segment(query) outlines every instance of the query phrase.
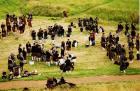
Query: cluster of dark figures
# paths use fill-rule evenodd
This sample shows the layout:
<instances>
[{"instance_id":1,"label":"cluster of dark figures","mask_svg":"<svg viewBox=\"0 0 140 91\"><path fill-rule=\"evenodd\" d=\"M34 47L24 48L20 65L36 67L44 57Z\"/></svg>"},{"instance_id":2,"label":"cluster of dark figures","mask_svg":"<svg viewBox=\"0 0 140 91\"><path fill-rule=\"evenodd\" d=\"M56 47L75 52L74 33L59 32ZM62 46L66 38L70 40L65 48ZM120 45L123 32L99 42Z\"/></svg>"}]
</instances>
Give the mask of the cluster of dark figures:
<instances>
[{"instance_id":1,"label":"cluster of dark figures","mask_svg":"<svg viewBox=\"0 0 140 91\"><path fill-rule=\"evenodd\" d=\"M69 38L72 34L72 26L70 25L68 26L67 33L65 30L62 25L54 24L54 26L48 26L48 28L46 29L42 29L41 27L37 33L35 30L32 30L31 34L33 42L33 44L36 40L36 37L38 37L39 43L42 43L42 39L43 40L46 42L48 38L49 34L50 35L52 42L53 43L54 43L55 37L56 36L60 37L64 37L66 33L67 38L68 36Z\"/></svg>"},{"instance_id":2,"label":"cluster of dark figures","mask_svg":"<svg viewBox=\"0 0 140 91\"><path fill-rule=\"evenodd\" d=\"M98 22L99 20L96 16L94 20L91 16L90 18L85 17L83 18L78 18L78 27L80 28L80 32L83 32L85 29L85 31L89 31L90 32L89 37L89 44L93 46L94 44L95 46L95 34L97 34L101 32L103 33L104 32L104 28L102 26L98 27ZM71 25L74 25L72 22Z\"/></svg>"},{"instance_id":3,"label":"cluster of dark figures","mask_svg":"<svg viewBox=\"0 0 140 91\"><path fill-rule=\"evenodd\" d=\"M18 64L17 66L16 62L17 64L16 59L14 54L11 54L8 59L8 68L10 72L15 73L14 71L17 69L18 71L18 75L14 75L16 76L20 76L19 74L23 71L24 65L28 63L26 62L27 56L32 57L32 59L33 63L36 59L39 62L46 62L46 63L49 67L52 63L53 64L57 66L60 66L61 73L62 75L64 71L65 72L68 74L68 71L71 71L71 68L74 69L74 63L76 59L77 58L73 56L73 55L69 53L71 49L71 47L75 47L77 46L76 43L77 43L74 39L73 43L68 39L65 43L63 40L61 44L61 48L58 46L56 46L53 44L51 49L46 51L45 45L44 44L40 45L40 44L36 42L35 44L34 42L32 46L30 42L28 42L26 43L26 47L23 47L23 49L21 44L19 44L18 51L17 59L19 60ZM60 53L59 55L58 49L60 49ZM66 60L65 58L66 56Z\"/></svg>"},{"instance_id":4,"label":"cluster of dark figures","mask_svg":"<svg viewBox=\"0 0 140 91\"><path fill-rule=\"evenodd\" d=\"M82 19L83 18L78 18L78 27L79 27L81 32L83 32L83 30L88 31L92 31L96 33L103 32L104 32L104 30L102 26L98 27L98 22L99 20L96 16L94 20L91 16L90 18L85 17Z\"/></svg>"},{"instance_id":5,"label":"cluster of dark figures","mask_svg":"<svg viewBox=\"0 0 140 91\"><path fill-rule=\"evenodd\" d=\"M121 72L125 72L125 68L126 70L129 65L129 62L126 61L129 59L131 64L132 62L133 64L134 56L134 48L136 48L137 52L136 54L137 58L137 60L140 60L140 56L139 49L140 48L139 44L140 36L138 32L136 36L136 29L134 24L131 25L133 26L131 26L133 30L132 29L130 34L128 31L130 29L126 28L125 31L125 33L128 40L127 43L128 41L128 45L129 55L127 58L126 54L126 50L125 45L119 43L120 38L119 37L119 33L123 31L123 27L121 23L119 25L118 23L118 28L116 34L117 35L112 35L110 32L109 34L106 38L104 33L103 32L101 39L101 44L102 48L107 50L107 56L108 56L110 60L118 60L113 63L119 65L120 65L120 70ZM134 44L134 40L135 38L136 42ZM134 30L135 32L133 35ZM126 25L128 25L127 23Z\"/></svg>"},{"instance_id":6,"label":"cluster of dark figures","mask_svg":"<svg viewBox=\"0 0 140 91\"><path fill-rule=\"evenodd\" d=\"M26 19L26 15L23 15L19 17L19 20L16 15L12 14L7 14L6 17L6 23L2 22L1 26L0 37L0 42L1 40L1 39L5 39L8 34L9 36L11 32L16 33L17 31L21 33L19 34L23 34L25 30L25 28L27 24L26 24L28 21L28 26L31 27L32 27L32 21L33 17L32 14L28 14L28 16Z\"/></svg>"},{"instance_id":7,"label":"cluster of dark figures","mask_svg":"<svg viewBox=\"0 0 140 91\"><path fill-rule=\"evenodd\" d=\"M46 85L46 89L49 88L47 89L52 89L58 86L60 86L64 84L68 84L71 88L76 86L77 85L72 83L66 82L67 81L63 78L65 77L61 77L60 81L58 82L56 78L48 78L47 81Z\"/></svg>"},{"instance_id":8,"label":"cluster of dark figures","mask_svg":"<svg viewBox=\"0 0 140 91\"><path fill-rule=\"evenodd\" d=\"M58 86L65 85L66 84L70 86L70 88L76 87L76 84L68 82L63 78L65 77L61 77L59 81L58 82L58 78L57 80L54 76L53 78L47 78L47 82L46 82L44 91L48 89L52 90L53 89ZM23 90L24 91L30 91L30 89L25 87Z\"/></svg>"},{"instance_id":9,"label":"cluster of dark figures","mask_svg":"<svg viewBox=\"0 0 140 91\"><path fill-rule=\"evenodd\" d=\"M52 63L53 64L57 66L59 65L60 66L60 70L62 70L61 75L64 71L65 72L68 74L67 70L68 71L72 70L70 69L75 67L73 67L74 65L74 63L76 59L76 57L75 57L69 53L71 51L71 47L76 47L78 43L77 42L75 39L72 43L69 39L65 42L63 40L61 43L61 47L57 46L56 46L53 44L51 49L50 50L46 50L45 46L44 45L44 44L41 45L38 43L37 42L32 45L28 42L26 45L27 53L28 53L32 56L32 60L34 61L37 60L38 62L43 61L41 62L46 62L46 63L49 67ZM60 54L58 50L58 49L60 49ZM65 60L66 55L67 57Z\"/></svg>"},{"instance_id":10,"label":"cluster of dark figures","mask_svg":"<svg viewBox=\"0 0 140 91\"><path fill-rule=\"evenodd\" d=\"M21 78L19 77L28 77L34 75L38 75L37 70L31 72L27 71L23 71L23 67L25 63L26 65L26 61L25 61L23 56L21 52L20 55L17 55L17 60L18 58L19 62L16 62L16 57L12 52L11 54L8 58L8 69L10 73L9 74L8 76L7 72L3 72L2 75L2 79L7 79L8 77L9 80Z\"/></svg>"}]
</instances>

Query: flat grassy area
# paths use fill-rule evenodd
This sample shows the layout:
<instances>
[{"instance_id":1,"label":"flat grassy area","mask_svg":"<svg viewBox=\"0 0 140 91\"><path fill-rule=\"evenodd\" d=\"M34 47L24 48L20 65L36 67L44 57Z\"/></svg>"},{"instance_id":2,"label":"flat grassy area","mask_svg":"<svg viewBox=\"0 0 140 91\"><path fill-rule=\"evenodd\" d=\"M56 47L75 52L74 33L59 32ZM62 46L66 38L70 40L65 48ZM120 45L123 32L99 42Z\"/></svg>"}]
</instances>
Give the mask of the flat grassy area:
<instances>
[{"instance_id":1,"label":"flat grassy area","mask_svg":"<svg viewBox=\"0 0 140 91\"><path fill-rule=\"evenodd\" d=\"M97 82L99 83L95 82L97 83L82 84L78 84L75 88L69 88L69 86L65 85L64 87L64 85L60 87L58 87L52 90L55 91L139 91L140 89L140 81L130 81L128 82L107 82L103 83ZM28 88L32 91L43 91L45 86L43 86L39 88ZM7 90L2 90L5 91L22 91L23 88L18 89L14 89L15 88ZM46 90L49 91L53 91L51 90Z\"/></svg>"},{"instance_id":2,"label":"flat grassy area","mask_svg":"<svg viewBox=\"0 0 140 91\"><path fill-rule=\"evenodd\" d=\"M140 74L140 62L136 60L134 60L134 63L129 65L131 66L126 70L126 74L122 73L120 73L119 68L119 66L113 64L113 62L109 60L107 56L106 55L106 51L101 49L100 42L101 33L97 35L96 36L96 45L93 47L85 48L85 46L88 42L88 33L86 32L80 33L79 29L77 28L75 29L73 29L73 31L71 39L72 40L76 39L79 43L79 46L76 48L72 48L71 54L72 52L76 57L77 55L77 61L75 64L75 69L72 73L72 74L67 76L65 75L66 78L75 77L80 77L106 75L129 75ZM2 73L4 71L8 71L7 66L7 61L8 57L11 52L17 54L18 50L18 46L20 43L24 46L27 41L33 42L31 40L30 33L30 29L29 31L27 26L24 36L20 36L17 32L17 36L19 36L20 37L18 41L13 39L16 37L14 36L16 35L12 34L4 40L1 43L2 46L0 46L0 65L1 63L0 69L0 73ZM24 70L32 71L36 69L37 69L40 74L41 72L41 76L32 76L27 78L23 78L17 79L15 80L45 80L47 76L48 77L58 77L59 79L60 75L61 77L59 67L54 66L48 67L45 63L41 62L35 62L35 65L31 66L28 64L25 65ZM52 24L57 23L63 25L66 30L68 25L68 24L61 20L62 21L55 21L47 20L41 19L35 19L33 22L34 27L33 28L38 31L38 30L40 27L44 28L49 25L54 25ZM107 26L106 26L103 25L105 29L106 33L107 36L109 32L115 33L115 27ZM123 33L121 34L120 35L121 38L120 42L124 44L128 44L125 42L127 42L126 38ZM60 43L62 40L66 41L67 39L66 37L62 38L58 38L60 37L56 38L56 45L60 45ZM50 49L51 48L50 41L51 43L50 37L46 44L45 45L46 49ZM27 63L30 59L31 61L31 57L28 57ZM2 80L0 77L0 81L8 81L6 80ZM136 48L135 50L135 57L136 55Z\"/></svg>"}]
</instances>

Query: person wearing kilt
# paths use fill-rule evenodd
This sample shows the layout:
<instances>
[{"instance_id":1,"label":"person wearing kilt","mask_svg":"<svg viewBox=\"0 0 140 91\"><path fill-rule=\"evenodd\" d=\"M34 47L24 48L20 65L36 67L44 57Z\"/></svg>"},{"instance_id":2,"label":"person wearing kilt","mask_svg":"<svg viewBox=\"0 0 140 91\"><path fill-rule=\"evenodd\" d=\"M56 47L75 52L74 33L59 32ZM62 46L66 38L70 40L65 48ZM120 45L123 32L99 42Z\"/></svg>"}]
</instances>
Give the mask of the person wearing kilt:
<instances>
[{"instance_id":1,"label":"person wearing kilt","mask_svg":"<svg viewBox=\"0 0 140 91\"><path fill-rule=\"evenodd\" d=\"M36 34L35 30L32 30L31 34L33 43L35 43L36 39Z\"/></svg>"},{"instance_id":2,"label":"person wearing kilt","mask_svg":"<svg viewBox=\"0 0 140 91\"><path fill-rule=\"evenodd\" d=\"M22 52L24 59L24 63L26 63L26 57L27 53L25 49L25 47L23 47L23 51Z\"/></svg>"},{"instance_id":3,"label":"person wearing kilt","mask_svg":"<svg viewBox=\"0 0 140 91\"><path fill-rule=\"evenodd\" d=\"M5 30L5 25L2 21L1 27L2 31Z\"/></svg>"},{"instance_id":4,"label":"person wearing kilt","mask_svg":"<svg viewBox=\"0 0 140 91\"><path fill-rule=\"evenodd\" d=\"M42 29L39 29L39 31L37 35L38 37L39 43L42 43L43 33L42 34Z\"/></svg>"},{"instance_id":5,"label":"person wearing kilt","mask_svg":"<svg viewBox=\"0 0 140 91\"><path fill-rule=\"evenodd\" d=\"M53 55L53 60L56 66L58 65L58 57L59 55L57 50Z\"/></svg>"},{"instance_id":6,"label":"person wearing kilt","mask_svg":"<svg viewBox=\"0 0 140 91\"><path fill-rule=\"evenodd\" d=\"M17 26L14 22L12 29L15 34L16 31L16 26Z\"/></svg>"},{"instance_id":7,"label":"person wearing kilt","mask_svg":"<svg viewBox=\"0 0 140 91\"><path fill-rule=\"evenodd\" d=\"M32 26L32 22L31 24L32 19L30 18L27 19L27 20L29 28L33 27Z\"/></svg>"},{"instance_id":8,"label":"person wearing kilt","mask_svg":"<svg viewBox=\"0 0 140 91\"><path fill-rule=\"evenodd\" d=\"M104 51L105 47L106 39L104 35L104 34L103 32L101 39L101 45Z\"/></svg>"},{"instance_id":9,"label":"person wearing kilt","mask_svg":"<svg viewBox=\"0 0 140 91\"><path fill-rule=\"evenodd\" d=\"M28 54L30 55L31 51L31 45L29 41L26 43L26 47L27 53Z\"/></svg>"},{"instance_id":10,"label":"person wearing kilt","mask_svg":"<svg viewBox=\"0 0 140 91\"><path fill-rule=\"evenodd\" d=\"M43 29L45 30L44 33L44 41L47 42L48 34L47 29Z\"/></svg>"},{"instance_id":11,"label":"person wearing kilt","mask_svg":"<svg viewBox=\"0 0 140 91\"><path fill-rule=\"evenodd\" d=\"M129 51L129 57L130 63L134 63L133 62L134 57L132 47Z\"/></svg>"},{"instance_id":12,"label":"person wearing kilt","mask_svg":"<svg viewBox=\"0 0 140 91\"><path fill-rule=\"evenodd\" d=\"M134 31L133 29L131 32L132 39L135 39L136 33L135 29Z\"/></svg>"},{"instance_id":13,"label":"person wearing kilt","mask_svg":"<svg viewBox=\"0 0 140 91\"><path fill-rule=\"evenodd\" d=\"M9 23L7 26L7 35L9 35L11 31L11 25Z\"/></svg>"},{"instance_id":14,"label":"person wearing kilt","mask_svg":"<svg viewBox=\"0 0 140 91\"><path fill-rule=\"evenodd\" d=\"M140 42L140 37L139 32L136 37L136 45L137 53L139 53L140 45L139 46Z\"/></svg>"},{"instance_id":15,"label":"person wearing kilt","mask_svg":"<svg viewBox=\"0 0 140 91\"><path fill-rule=\"evenodd\" d=\"M24 58L22 52L19 54L19 58L21 71L23 71L24 62Z\"/></svg>"},{"instance_id":16,"label":"person wearing kilt","mask_svg":"<svg viewBox=\"0 0 140 91\"><path fill-rule=\"evenodd\" d=\"M36 53L37 61L40 62L41 60L42 53L41 48L41 46L37 44L36 47Z\"/></svg>"},{"instance_id":17,"label":"person wearing kilt","mask_svg":"<svg viewBox=\"0 0 140 91\"><path fill-rule=\"evenodd\" d=\"M129 25L126 21L125 28L125 35L127 35L129 29Z\"/></svg>"},{"instance_id":18,"label":"person wearing kilt","mask_svg":"<svg viewBox=\"0 0 140 91\"><path fill-rule=\"evenodd\" d=\"M23 34L24 32L24 25L22 24L19 25L20 34Z\"/></svg>"},{"instance_id":19,"label":"person wearing kilt","mask_svg":"<svg viewBox=\"0 0 140 91\"><path fill-rule=\"evenodd\" d=\"M35 60L36 54L36 44L34 43L31 49L31 52L32 60Z\"/></svg>"},{"instance_id":20,"label":"person wearing kilt","mask_svg":"<svg viewBox=\"0 0 140 91\"><path fill-rule=\"evenodd\" d=\"M52 43L53 45L55 41L55 39L54 41L55 35L55 33L53 31L51 35Z\"/></svg>"},{"instance_id":21,"label":"person wearing kilt","mask_svg":"<svg viewBox=\"0 0 140 91\"><path fill-rule=\"evenodd\" d=\"M45 54L46 54L46 63L49 67L50 66L51 58L51 54L48 49Z\"/></svg>"},{"instance_id":22,"label":"person wearing kilt","mask_svg":"<svg viewBox=\"0 0 140 91\"><path fill-rule=\"evenodd\" d=\"M68 38L68 41L66 43L66 50L69 51L71 50L71 42Z\"/></svg>"},{"instance_id":23,"label":"person wearing kilt","mask_svg":"<svg viewBox=\"0 0 140 91\"><path fill-rule=\"evenodd\" d=\"M118 32L121 32L123 30L123 26L121 21L118 25Z\"/></svg>"},{"instance_id":24,"label":"person wearing kilt","mask_svg":"<svg viewBox=\"0 0 140 91\"><path fill-rule=\"evenodd\" d=\"M72 29L69 25L68 30L67 38L68 36L69 38L72 34Z\"/></svg>"},{"instance_id":25,"label":"person wearing kilt","mask_svg":"<svg viewBox=\"0 0 140 91\"><path fill-rule=\"evenodd\" d=\"M5 39L6 37L6 30L2 30L2 38Z\"/></svg>"}]
</instances>

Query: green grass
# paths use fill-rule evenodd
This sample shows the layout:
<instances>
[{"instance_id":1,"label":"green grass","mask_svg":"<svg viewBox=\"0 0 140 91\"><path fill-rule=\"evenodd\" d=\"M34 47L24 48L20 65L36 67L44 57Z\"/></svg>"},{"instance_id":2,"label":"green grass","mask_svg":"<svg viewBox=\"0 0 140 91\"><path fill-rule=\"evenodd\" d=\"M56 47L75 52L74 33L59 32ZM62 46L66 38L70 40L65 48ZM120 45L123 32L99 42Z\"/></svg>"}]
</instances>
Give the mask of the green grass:
<instances>
[{"instance_id":1,"label":"green grass","mask_svg":"<svg viewBox=\"0 0 140 91\"><path fill-rule=\"evenodd\" d=\"M75 69L72 73L72 74L67 76L65 75L66 78L81 77L93 76L110 75L133 75L140 74L140 68L134 68L135 66L138 62L134 63L135 64L130 64L130 67L127 69L125 74L120 72L119 70L119 66L113 64L113 62L109 60L107 56L106 55L106 51L103 51L101 47L100 46L100 38L99 40L97 36L96 43L97 44L93 47L85 48L85 44L89 43L87 42L88 40L83 44L79 40L80 44L78 47L79 48L72 48L72 53L73 53L78 57L78 61L75 64ZM15 80L45 80L47 76L48 77L57 77L59 78L61 76L59 67L53 66L48 67L45 63L41 62L35 62L35 65L31 66L29 64L25 65L24 70L32 71L36 69L37 69L40 74L41 72L41 76L32 76L27 78L23 78L17 79ZM73 33L73 37L77 36L79 33L79 31L74 31ZM9 41L12 45L20 43L20 42L17 42ZM123 35L120 41L122 42L126 42L124 38L123 39ZM87 33L85 32L82 34L80 35L84 36L87 36ZM46 45L46 49L49 49L51 47L50 45ZM31 60L31 57L28 57L28 61ZM9 80L4 80L0 79L0 81L7 81ZM1 44L6 46L6 44L3 43ZM4 58L4 60L7 60L7 58ZM27 41L25 41L21 42L24 43ZM2 67L1 71L3 69ZM5 66L7 66L6 64ZM11 37L12 39L12 36ZM8 45L7 46L8 48Z\"/></svg>"},{"instance_id":2,"label":"green grass","mask_svg":"<svg viewBox=\"0 0 140 91\"><path fill-rule=\"evenodd\" d=\"M5 18L5 14L9 13L13 13L17 15L26 14L30 12L31 13L35 16L55 17L63 17L62 12L64 11L62 10L67 10L70 17L67 19L66 19L67 21L74 20L80 16L82 17L87 16L87 17L91 16L96 17L94 16L98 16L103 23L107 23L107 25L110 21L111 23L115 22L124 21L130 22L134 21L134 22L138 23L139 17L139 12L138 14L139 6L139 1L137 0L81 0L68 0L70 1L64 0L25 0L0 0L0 6L1 10L0 11L1 15L0 16L1 18Z\"/></svg>"}]
</instances>

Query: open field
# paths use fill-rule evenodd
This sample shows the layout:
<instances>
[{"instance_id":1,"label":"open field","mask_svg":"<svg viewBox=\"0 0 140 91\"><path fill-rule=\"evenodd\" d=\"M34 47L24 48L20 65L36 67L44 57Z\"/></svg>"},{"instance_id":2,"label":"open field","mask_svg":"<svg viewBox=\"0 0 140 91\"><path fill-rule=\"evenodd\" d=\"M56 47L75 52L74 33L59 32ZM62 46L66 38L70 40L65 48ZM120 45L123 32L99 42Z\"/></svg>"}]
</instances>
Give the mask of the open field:
<instances>
[{"instance_id":1,"label":"open field","mask_svg":"<svg viewBox=\"0 0 140 91\"><path fill-rule=\"evenodd\" d=\"M65 76L66 77L83 77L87 76L106 75L124 75L124 73L120 73L119 68L119 66L113 64L113 62L109 61L108 57L106 55L106 51L102 50L102 49L100 46L100 41L101 33L97 35L96 36L96 45L93 47L85 48L85 46L88 42L88 33L84 32L85 33L80 33L79 29L74 29L73 34L71 40L72 40L76 39L79 43L79 45L77 48L73 48L71 52L72 53L79 58L76 64L75 65L75 69L72 73L71 75ZM1 57L1 63L0 72L4 71L8 71L7 66L7 58L8 56L11 52L16 53L18 52L17 48L20 43L24 46L27 41L30 41L31 43L30 30L27 29L24 35L22 36L19 35L20 37L18 41L14 40L15 35L10 36L5 40L1 42L2 43L0 44L4 46L0 46L1 48L0 52L2 52ZM60 72L59 67L53 66L49 67L44 63L40 62L36 62L35 65L31 66L27 64L24 68L25 68L24 70L32 71L36 69L37 69L40 74L41 72L41 76L37 76L25 78L17 79L20 80L45 80L47 76L50 77L60 77ZM140 74L140 63L139 61L135 60L133 64L130 64L130 66L127 70L126 75L131 75ZM33 23L34 25L33 29L39 29L41 24L42 29L43 27L44 29L49 22L50 25L53 24L53 21L41 20L36 19ZM104 26L105 30L107 34L111 31L115 30L115 28L114 27ZM124 44L126 44L126 37L123 35L125 34L121 34L120 42ZM60 45L61 40L67 40L67 38L63 37L65 38L56 38L56 45ZM50 38L46 44L45 43L46 49L48 49L52 46L50 45L49 45L51 41L50 42ZM68 25L69 24L62 21L57 22L65 26L65 30ZM28 56L28 61L31 60L30 56L29 58ZM36 22L40 21L39 22L39 23ZM10 46L9 44L10 42ZM136 59L136 57L134 58ZM115 34L115 31L114 32Z\"/></svg>"},{"instance_id":2,"label":"open field","mask_svg":"<svg viewBox=\"0 0 140 91\"><path fill-rule=\"evenodd\" d=\"M74 21L74 23L77 23L77 18L86 16L90 18L90 16L99 18L99 26L103 26L105 30L105 35L109 35L107 34L111 31L114 35L117 28L118 21L123 21L123 26L127 20L130 25L133 20L136 24L137 32L139 32L139 22L138 24L139 16L139 1L137 0L75 0L36 0L0 0L0 23L5 21L5 15L8 13L13 13L18 16L23 14L27 14L29 12L35 15L33 22L33 27L37 32L39 28L46 28L46 26L53 25L57 23L63 26L66 31L70 21ZM109 60L109 59L106 55L106 51L101 49L100 42L102 33L96 34L96 45L93 47L85 48L85 45L88 44L88 39L89 33L87 32L80 33L79 28L73 28L73 32L72 35L71 40L75 40L75 39L79 42L79 46L76 48L72 48L71 52L77 57L77 61L75 64L75 68L71 75L64 75L65 78L70 79L76 79L84 77L105 76L112 76L140 75L140 61L136 61L136 48L134 48L134 54L135 58L134 63L129 66L125 73L121 73L118 66L113 64L114 62ZM26 30L23 36L19 35L19 33L13 34L13 33L4 40L0 41L0 75L4 71L8 72L7 61L8 63L8 56L12 53L17 54L18 50L18 44L22 44L24 47L27 41L32 42L30 34L31 29L26 26ZM99 82L99 83L95 81L93 84L92 82L86 83L79 83L77 88L69 89L65 89L65 91L140 91L140 81L113 82ZM35 62L35 65L30 66L29 63L25 65L24 70L32 71L36 69L39 71L37 72L42 74L41 75L24 78L16 79L13 81L42 81L46 80L46 77L53 77L60 78L61 76L60 72L59 67L53 66L48 67L45 63L41 62ZM126 45L127 57L128 57L127 39L124 33L120 33L120 43ZM56 45L60 46L59 45L62 40L66 41L69 38L62 38L56 37ZM51 48L51 40L49 36L49 40L45 44L46 50ZM63 18L62 11L67 9L69 17L67 18ZM29 88L33 91L42 91L45 87L41 86L38 88ZM64 91L65 85L64 87L59 87L53 90L55 91ZM21 91L21 89L17 89L13 88L5 91ZM19 40L15 40L15 36L19 36ZM2 80L0 77L0 82L4 82L9 80ZM32 59L29 56L27 62Z\"/></svg>"}]
</instances>

